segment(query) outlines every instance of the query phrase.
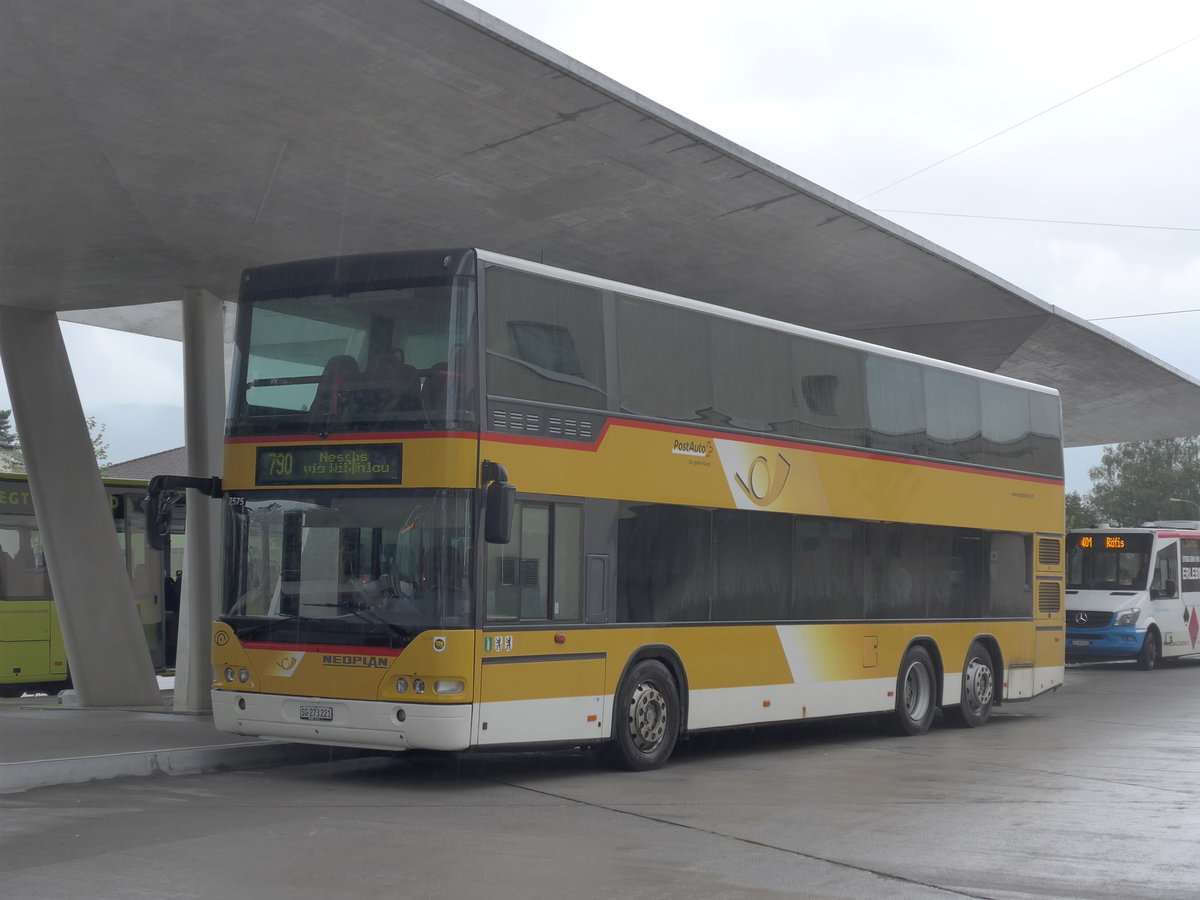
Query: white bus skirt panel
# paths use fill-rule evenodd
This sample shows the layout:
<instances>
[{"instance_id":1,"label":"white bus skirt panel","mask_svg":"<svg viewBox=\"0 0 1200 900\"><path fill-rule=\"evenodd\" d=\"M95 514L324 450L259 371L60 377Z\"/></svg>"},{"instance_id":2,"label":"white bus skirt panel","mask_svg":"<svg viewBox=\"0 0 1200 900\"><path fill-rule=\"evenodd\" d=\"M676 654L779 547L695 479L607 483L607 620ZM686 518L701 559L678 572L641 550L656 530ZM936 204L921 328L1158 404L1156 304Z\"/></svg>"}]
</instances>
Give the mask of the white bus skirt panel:
<instances>
[{"instance_id":1,"label":"white bus skirt panel","mask_svg":"<svg viewBox=\"0 0 1200 900\"><path fill-rule=\"evenodd\" d=\"M470 746L471 704L433 705L241 693L229 691L212 691L214 723L219 731L277 740L391 750L417 749L462 750ZM319 720L301 719L302 706L310 716L315 712L330 718Z\"/></svg>"}]
</instances>

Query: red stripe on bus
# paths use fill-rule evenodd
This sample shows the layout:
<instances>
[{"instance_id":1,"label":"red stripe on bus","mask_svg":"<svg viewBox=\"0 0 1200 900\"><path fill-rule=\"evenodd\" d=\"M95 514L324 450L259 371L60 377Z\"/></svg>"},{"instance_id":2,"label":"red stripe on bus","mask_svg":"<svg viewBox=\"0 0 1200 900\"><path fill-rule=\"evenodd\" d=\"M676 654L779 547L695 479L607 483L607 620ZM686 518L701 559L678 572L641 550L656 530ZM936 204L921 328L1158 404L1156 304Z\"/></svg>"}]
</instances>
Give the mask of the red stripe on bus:
<instances>
[{"instance_id":1,"label":"red stripe on bus","mask_svg":"<svg viewBox=\"0 0 1200 900\"><path fill-rule=\"evenodd\" d=\"M353 646L310 644L281 643L257 641L247 641L242 644L243 649L252 650L262 650L347 655L397 657L402 653L403 649Z\"/></svg>"}]
</instances>

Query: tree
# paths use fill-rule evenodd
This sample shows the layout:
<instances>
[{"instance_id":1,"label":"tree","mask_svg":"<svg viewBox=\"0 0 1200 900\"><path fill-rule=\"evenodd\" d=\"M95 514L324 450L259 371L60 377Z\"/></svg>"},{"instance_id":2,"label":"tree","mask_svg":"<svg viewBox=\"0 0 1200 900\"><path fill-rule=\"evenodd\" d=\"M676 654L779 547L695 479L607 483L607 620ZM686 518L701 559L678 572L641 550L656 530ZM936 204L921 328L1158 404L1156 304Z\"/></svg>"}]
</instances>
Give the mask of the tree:
<instances>
[{"instance_id":1,"label":"tree","mask_svg":"<svg viewBox=\"0 0 1200 900\"><path fill-rule=\"evenodd\" d=\"M1154 520L1195 518L1200 508L1200 437L1178 437L1105 446L1100 464L1088 470L1093 486L1089 496L1098 521L1128 527ZM1187 502L1172 502L1173 497Z\"/></svg>"},{"instance_id":2,"label":"tree","mask_svg":"<svg viewBox=\"0 0 1200 900\"><path fill-rule=\"evenodd\" d=\"M1081 494L1075 490L1066 495L1066 530L1070 531L1079 528L1088 528L1098 523L1098 516L1092 503L1090 494Z\"/></svg>"},{"instance_id":3,"label":"tree","mask_svg":"<svg viewBox=\"0 0 1200 900\"><path fill-rule=\"evenodd\" d=\"M23 473L25 469L23 454L18 435L12 427L11 410L0 410L0 444L8 445L8 449L0 451L0 471ZM109 445L104 438L107 426L98 422L94 416L87 416L86 421L95 457L102 472L108 468L107 462Z\"/></svg>"}]
</instances>

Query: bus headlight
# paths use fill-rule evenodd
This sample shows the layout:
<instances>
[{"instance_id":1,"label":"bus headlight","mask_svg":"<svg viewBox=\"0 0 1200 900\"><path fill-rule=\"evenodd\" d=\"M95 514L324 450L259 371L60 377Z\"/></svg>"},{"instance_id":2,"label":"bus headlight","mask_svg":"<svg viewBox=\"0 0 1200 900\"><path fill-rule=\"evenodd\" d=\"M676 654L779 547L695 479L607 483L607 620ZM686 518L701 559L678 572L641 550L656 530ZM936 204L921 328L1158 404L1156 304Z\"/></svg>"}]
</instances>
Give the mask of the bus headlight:
<instances>
[{"instance_id":1,"label":"bus headlight","mask_svg":"<svg viewBox=\"0 0 1200 900\"><path fill-rule=\"evenodd\" d=\"M413 682L413 692L419 695L424 693L426 688L425 683L422 679L416 678Z\"/></svg>"},{"instance_id":2,"label":"bus headlight","mask_svg":"<svg viewBox=\"0 0 1200 900\"><path fill-rule=\"evenodd\" d=\"M1140 615L1140 608L1135 607L1130 609L1118 612L1116 615L1115 625L1120 626L1130 626L1135 625Z\"/></svg>"},{"instance_id":3,"label":"bus headlight","mask_svg":"<svg viewBox=\"0 0 1200 900\"><path fill-rule=\"evenodd\" d=\"M249 682L250 678L250 674L248 670L243 668L238 671L238 681L244 684Z\"/></svg>"},{"instance_id":4,"label":"bus headlight","mask_svg":"<svg viewBox=\"0 0 1200 900\"><path fill-rule=\"evenodd\" d=\"M235 679L235 670L231 667L227 667L224 671L224 677L226 682L233 682Z\"/></svg>"},{"instance_id":5,"label":"bus headlight","mask_svg":"<svg viewBox=\"0 0 1200 900\"><path fill-rule=\"evenodd\" d=\"M397 693L402 694L406 693L409 688L409 681L405 678L402 677L397 679L396 688Z\"/></svg>"},{"instance_id":6,"label":"bus headlight","mask_svg":"<svg viewBox=\"0 0 1200 900\"><path fill-rule=\"evenodd\" d=\"M448 695L461 694L465 688L465 683L460 680L440 680L435 682L434 687L435 693Z\"/></svg>"}]
</instances>

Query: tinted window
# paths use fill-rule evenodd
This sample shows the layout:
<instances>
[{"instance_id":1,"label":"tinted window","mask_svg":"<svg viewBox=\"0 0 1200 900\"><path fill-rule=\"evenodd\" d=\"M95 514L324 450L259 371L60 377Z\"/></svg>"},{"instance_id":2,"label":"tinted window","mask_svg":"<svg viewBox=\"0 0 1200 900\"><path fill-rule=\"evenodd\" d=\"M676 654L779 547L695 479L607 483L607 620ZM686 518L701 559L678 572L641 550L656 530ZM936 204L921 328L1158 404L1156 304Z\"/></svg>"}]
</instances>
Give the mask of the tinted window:
<instances>
[{"instance_id":1,"label":"tinted window","mask_svg":"<svg viewBox=\"0 0 1200 900\"><path fill-rule=\"evenodd\" d=\"M997 533L984 535L987 542L987 607L984 614L994 618L1015 617L1029 617L1032 613L1032 586L1030 582L1030 538L1022 535Z\"/></svg>"},{"instance_id":2,"label":"tinted window","mask_svg":"<svg viewBox=\"0 0 1200 900\"><path fill-rule=\"evenodd\" d=\"M709 617L709 600L711 593L711 512L707 509L636 503L621 503L619 507L618 534L618 592L616 620L625 622L688 621L706 621Z\"/></svg>"},{"instance_id":3,"label":"tinted window","mask_svg":"<svg viewBox=\"0 0 1200 900\"><path fill-rule=\"evenodd\" d=\"M869 354L866 363L866 390L869 425L867 445L872 448L911 454L925 455L925 409L922 370L914 364Z\"/></svg>"},{"instance_id":4,"label":"tinted window","mask_svg":"<svg viewBox=\"0 0 1200 900\"><path fill-rule=\"evenodd\" d=\"M714 555L716 562L716 580L712 619L718 621L761 620L778 620L790 617L792 516L741 510L715 510L714 515Z\"/></svg>"},{"instance_id":5,"label":"tinted window","mask_svg":"<svg viewBox=\"0 0 1200 900\"><path fill-rule=\"evenodd\" d=\"M787 337L783 333L722 319L712 319L711 324L711 340L716 422L737 428L764 432L789 431L794 412Z\"/></svg>"},{"instance_id":6,"label":"tinted window","mask_svg":"<svg viewBox=\"0 0 1200 900\"><path fill-rule=\"evenodd\" d=\"M1059 396L1031 392L1029 396L1031 413L1033 441L1033 460L1029 470L1054 475L1063 475L1061 415L1061 406Z\"/></svg>"},{"instance_id":7,"label":"tinted window","mask_svg":"<svg viewBox=\"0 0 1200 900\"><path fill-rule=\"evenodd\" d=\"M983 464L992 466L1021 469L1030 469L1033 464L1033 449L1031 433L1030 398L1028 393L1006 385L987 382L980 384L982 415L982 451L978 460Z\"/></svg>"},{"instance_id":8,"label":"tinted window","mask_svg":"<svg viewBox=\"0 0 1200 900\"><path fill-rule=\"evenodd\" d=\"M796 516L793 534L793 554L795 569L795 590L793 600L793 617L800 619L858 619L862 617L864 596L862 559L864 523L849 520Z\"/></svg>"},{"instance_id":9,"label":"tinted window","mask_svg":"<svg viewBox=\"0 0 1200 900\"><path fill-rule=\"evenodd\" d=\"M850 348L794 337L791 341L791 367L795 397L796 418L792 433L799 437L862 446L866 421L866 403L864 391L865 353Z\"/></svg>"},{"instance_id":10,"label":"tinted window","mask_svg":"<svg viewBox=\"0 0 1200 900\"><path fill-rule=\"evenodd\" d=\"M706 318L696 313L667 306L621 297L618 302L617 319L622 410L640 415L684 421L712 422L714 404Z\"/></svg>"},{"instance_id":11,"label":"tinted window","mask_svg":"<svg viewBox=\"0 0 1200 900\"><path fill-rule=\"evenodd\" d=\"M580 407L601 408L606 407L603 331L599 292L588 288L493 266L486 271L487 315L487 391L494 395Z\"/></svg>"},{"instance_id":12,"label":"tinted window","mask_svg":"<svg viewBox=\"0 0 1200 900\"><path fill-rule=\"evenodd\" d=\"M978 461L980 448L981 418L979 383L974 379L961 374L937 369L926 369L924 375L927 442L929 456L954 461Z\"/></svg>"}]
</instances>

